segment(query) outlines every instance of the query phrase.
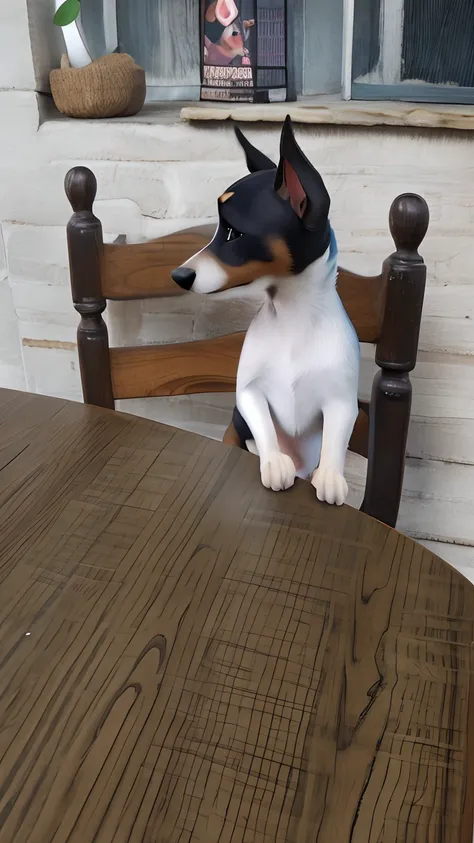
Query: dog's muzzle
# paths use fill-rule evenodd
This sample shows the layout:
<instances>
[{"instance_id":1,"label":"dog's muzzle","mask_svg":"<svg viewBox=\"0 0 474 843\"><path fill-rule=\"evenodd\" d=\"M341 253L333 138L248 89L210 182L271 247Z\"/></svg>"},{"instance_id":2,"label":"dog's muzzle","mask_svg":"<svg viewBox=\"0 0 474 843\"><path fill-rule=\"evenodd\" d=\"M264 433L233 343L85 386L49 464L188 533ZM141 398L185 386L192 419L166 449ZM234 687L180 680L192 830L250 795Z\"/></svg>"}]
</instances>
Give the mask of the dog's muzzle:
<instances>
[{"instance_id":1,"label":"dog's muzzle","mask_svg":"<svg viewBox=\"0 0 474 843\"><path fill-rule=\"evenodd\" d=\"M171 274L173 280L183 289L187 291L191 290L196 277L196 274L195 270L188 267L179 267L173 270Z\"/></svg>"}]
</instances>

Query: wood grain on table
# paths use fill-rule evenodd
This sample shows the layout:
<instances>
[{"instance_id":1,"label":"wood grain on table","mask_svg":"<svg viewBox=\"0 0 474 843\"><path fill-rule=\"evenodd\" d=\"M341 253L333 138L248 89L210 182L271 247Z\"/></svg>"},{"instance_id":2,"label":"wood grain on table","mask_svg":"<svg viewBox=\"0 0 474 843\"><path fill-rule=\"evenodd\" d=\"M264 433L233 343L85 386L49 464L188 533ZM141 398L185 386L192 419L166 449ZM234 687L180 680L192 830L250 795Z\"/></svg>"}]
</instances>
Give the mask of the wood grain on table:
<instances>
[{"instance_id":1,"label":"wood grain on table","mask_svg":"<svg viewBox=\"0 0 474 843\"><path fill-rule=\"evenodd\" d=\"M301 482L288 493L276 494L261 488L256 459L238 449L141 419L57 400L0 390L0 843L465 843L472 839L473 743L472 643L474 636L474 587L429 551L352 509L318 505L310 486Z\"/></svg>"}]
</instances>

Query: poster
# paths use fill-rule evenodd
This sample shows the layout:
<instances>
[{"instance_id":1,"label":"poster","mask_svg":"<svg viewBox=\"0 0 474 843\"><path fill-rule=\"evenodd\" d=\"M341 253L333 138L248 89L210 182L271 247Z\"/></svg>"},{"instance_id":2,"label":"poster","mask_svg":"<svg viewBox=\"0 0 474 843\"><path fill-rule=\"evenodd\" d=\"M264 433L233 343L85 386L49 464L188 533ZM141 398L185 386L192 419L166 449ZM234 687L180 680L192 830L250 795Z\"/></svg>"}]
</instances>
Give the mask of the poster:
<instances>
[{"instance_id":1,"label":"poster","mask_svg":"<svg viewBox=\"0 0 474 843\"><path fill-rule=\"evenodd\" d=\"M202 0L202 76L201 99L241 102L261 102L284 101L287 97L286 12L284 0Z\"/></svg>"}]
</instances>

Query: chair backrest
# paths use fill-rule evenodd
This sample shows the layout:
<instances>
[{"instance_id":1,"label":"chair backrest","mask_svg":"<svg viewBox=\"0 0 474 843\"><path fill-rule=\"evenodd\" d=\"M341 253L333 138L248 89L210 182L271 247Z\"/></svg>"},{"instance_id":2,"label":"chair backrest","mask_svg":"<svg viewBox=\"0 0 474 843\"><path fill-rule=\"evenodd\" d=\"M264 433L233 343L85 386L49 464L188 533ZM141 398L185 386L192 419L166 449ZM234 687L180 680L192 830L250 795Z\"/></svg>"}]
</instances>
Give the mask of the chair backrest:
<instances>
[{"instance_id":1,"label":"chair backrest","mask_svg":"<svg viewBox=\"0 0 474 843\"><path fill-rule=\"evenodd\" d=\"M97 187L95 175L86 167L75 167L66 176L66 192L74 212L67 227L73 305L81 316L78 332L78 350L85 403L112 408L116 399L178 395L196 393L234 391L238 364L244 333L182 343L109 349L107 329L102 317L107 300L126 300L185 295L171 279L171 272L208 243L214 230L213 226L196 227L141 244L104 244L101 223L92 213ZM380 396L374 391L373 400L379 408L369 429L367 404L352 441L353 449L366 456L380 450L385 437L376 417L382 418L388 397L383 395L389 380L391 393L409 388L408 373L415 367L427 268L417 250L427 231L429 214L426 202L416 194L405 194L394 200L388 222L397 249L384 263L380 275L367 277L339 268L338 291L361 342L376 343L376 360L384 375ZM398 436L402 419L404 455L410 408L406 401L394 402L404 406L397 428ZM384 420L390 435L394 435L393 425Z\"/></svg>"}]
</instances>

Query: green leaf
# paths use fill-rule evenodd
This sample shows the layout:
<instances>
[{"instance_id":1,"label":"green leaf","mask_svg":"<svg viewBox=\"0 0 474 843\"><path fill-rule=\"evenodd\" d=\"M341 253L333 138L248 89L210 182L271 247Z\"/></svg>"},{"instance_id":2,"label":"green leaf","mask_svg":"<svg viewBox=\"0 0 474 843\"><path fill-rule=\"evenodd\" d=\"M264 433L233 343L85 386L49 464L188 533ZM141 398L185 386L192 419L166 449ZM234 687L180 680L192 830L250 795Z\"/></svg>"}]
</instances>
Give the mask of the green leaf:
<instances>
[{"instance_id":1,"label":"green leaf","mask_svg":"<svg viewBox=\"0 0 474 843\"><path fill-rule=\"evenodd\" d=\"M80 0L65 0L55 13L54 20L54 24L61 27L69 24L76 20L80 11Z\"/></svg>"}]
</instances>

